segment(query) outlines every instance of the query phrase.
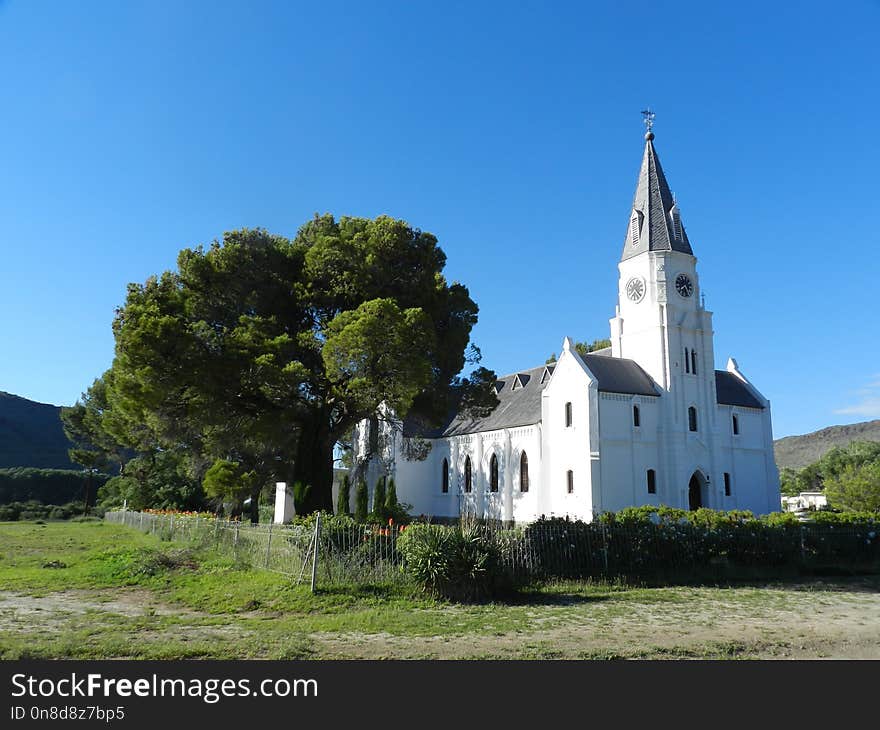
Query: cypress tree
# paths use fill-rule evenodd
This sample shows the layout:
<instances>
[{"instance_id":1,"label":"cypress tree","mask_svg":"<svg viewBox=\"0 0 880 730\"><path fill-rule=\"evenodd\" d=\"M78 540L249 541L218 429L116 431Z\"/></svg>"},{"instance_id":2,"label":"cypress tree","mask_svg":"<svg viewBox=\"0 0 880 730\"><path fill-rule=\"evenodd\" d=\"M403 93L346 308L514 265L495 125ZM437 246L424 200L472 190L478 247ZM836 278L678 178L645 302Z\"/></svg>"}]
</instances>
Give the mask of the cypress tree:
<instances>
[{"instance_id":1,"label":"cypress tree","mask_svg":"<svg viewBox=\"0 0 880 730\"><path fill-rule=\"evenodd\" d=\"M388 483L385 501L385 517L396 517L398 510L398 504L395 481L393 477L391 477Z\"/></svg>"},{"instance_id":2,"label":"cypress tree","mask_svg":"<svg viewBox=\"0 0 880 730\"><path fill-rule=\"evenodd\" d=\"M311 486L298 481L293 484L292 489L295 511L299 515L305 514L309 496L311 490Z\"/></svg>"},{"instance_id":3,"label":"cypress tree","mask_svg":"<svg viewBox=\"0 0 880 730\"><path fill-rule=\"evenodd\" d=\"M383 475L377 482L374 489L373 504L373 517L382 523L385 518L386 481L386 479Z\"/></svg>"},{"instance_id":4,"label":"cypress tree","mask_svg":"<svg viewBox=\"0 0 880 730\"><path fill-rule=\"evenodd\" d=\"M349 475L344 475L339 488L337 499L337 506L336 513L340 515L348 515L350 508L350 484Z\"/></svg>"},{"instance_id":5,"label":"cypress tree","mask_svg":"<svg viewBox=\"0 0 880 730\"><path fill-rule=\"evenodd\" d=\"M359 522L366 522L368 514L368 488L365 480L361 479L358 483L355 495L355 519Z\"/></svg>"}]
</instances>

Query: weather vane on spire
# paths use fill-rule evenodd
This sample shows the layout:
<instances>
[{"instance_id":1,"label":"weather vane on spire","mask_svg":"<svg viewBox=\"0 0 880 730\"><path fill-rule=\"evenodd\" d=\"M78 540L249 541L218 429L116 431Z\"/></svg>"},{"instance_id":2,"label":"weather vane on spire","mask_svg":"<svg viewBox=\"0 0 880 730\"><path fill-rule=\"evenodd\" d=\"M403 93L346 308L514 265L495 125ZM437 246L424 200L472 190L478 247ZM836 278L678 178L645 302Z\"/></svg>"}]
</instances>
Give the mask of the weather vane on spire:
<instances>
[{"instance_id":1,"label":"weather vane on spire","mask_svg":"<svg viewBox=\"0 0 880 730\"><path fill-rule=\"evenodd\" d=\"M641 111L642 117L648 133L652 132L653 122L654 124L655 113L649 108Z\"/></svg>"}]
</instances>

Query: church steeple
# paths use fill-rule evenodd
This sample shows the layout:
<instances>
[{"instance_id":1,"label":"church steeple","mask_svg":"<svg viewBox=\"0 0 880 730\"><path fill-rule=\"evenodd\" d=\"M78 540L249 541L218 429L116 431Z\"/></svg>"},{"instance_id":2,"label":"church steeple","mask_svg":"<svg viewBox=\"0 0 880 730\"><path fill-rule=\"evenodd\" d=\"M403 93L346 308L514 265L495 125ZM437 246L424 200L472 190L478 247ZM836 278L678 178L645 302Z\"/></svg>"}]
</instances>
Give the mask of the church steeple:
<instances>
[{"instance_id":1,"label":"church steeple","mask_svg":"<svg viewBox=\"0 0 880 730\"><path fill-rule=\"evenodd\" d=\"M681 221L679 210L671 193L653 144L654 134L651 129L653 114L647 111L646 116L647 133L644 153L625 241L622 252L621 261L649 251L674 251L694 255Z\"/></svg>"}]
</instances>

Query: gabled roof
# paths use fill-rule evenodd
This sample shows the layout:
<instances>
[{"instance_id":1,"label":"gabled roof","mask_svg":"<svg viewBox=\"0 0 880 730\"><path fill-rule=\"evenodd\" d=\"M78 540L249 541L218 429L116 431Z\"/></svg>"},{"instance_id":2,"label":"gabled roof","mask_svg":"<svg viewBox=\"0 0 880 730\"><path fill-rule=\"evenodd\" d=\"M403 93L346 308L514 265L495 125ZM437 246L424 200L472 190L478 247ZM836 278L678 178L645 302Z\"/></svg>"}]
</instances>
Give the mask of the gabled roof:
<instances>
[{"instance_id":1,"label":"gabled roof","mask_svg":"<svg viewBox=\"0 0 880 730\"><path fill-rule=\"evenodd\" d=\"M649 251L677 251L688 254L693 254L684 226L680 226L681 237L677 237L672 229L670 214L675 203L653 145L654 134L650 131L646 136L646 143L633 204L633 213L636 217L635 222L631 219L628 225L622 253L621 260ZM638 231L637 242L633 243L631 231L634 224Z\"/></svg>"},{"instance_id":2,"label":"gabled roof","mask_svg":"<svg viewBox=\"0 0 880 730\"><path fill-rule=\"evenodd\" d=\"M651 377L633 360L590 353L581 358L598 381L598 391L607 392L635 395L658 396L658 391Z\"/></svg>"},{"instance_id":3,"label":"gabled roof","mask_svg":"<svg viewBox=\"0 0 880 730\"><path fill-rule=\"evenodd\" d=\"M555 369L555 364L540 366L508 375L499 379L500 389L496 385L499 404L488 417L473 419L464 414L452 414L445 426L435 429L420 429L410 419L404 422L404 436L420 435L425 438L435 438L530 425L537 423L541 420L541 394L551 378L546 376ZM587 366L597 379L599 391L652 396L659 395L652 380L635 362L630 360L590 354L582 358Z\"/></svg>"},{"instance_id":4,"label":"gabled roof","mask_svg":"<svg viewBox=\"0 0 880 730\"><path fill-rule=\"evenodd\" d=\"M717 404L763 409L764 405L758 400L741 379L731 372L715 370Z\"/></svg>"},{"instance_id":5,"label":"gabled roof","mask_svg":"<svg viewBox=\"0 0 880 730\"><path fill-rule=\"evenodd\" d=\"M443 431L443 435L448 436L534 424L541 420L541 394L548 380L542 384L540 380L546 366L542 366L505 376L498 380L505 384L497 393L499 404L490 415L484 418L473 419L464 414L455 414ZM517 380L522 384L516 386Z\"/></svg>"}]
</instances>

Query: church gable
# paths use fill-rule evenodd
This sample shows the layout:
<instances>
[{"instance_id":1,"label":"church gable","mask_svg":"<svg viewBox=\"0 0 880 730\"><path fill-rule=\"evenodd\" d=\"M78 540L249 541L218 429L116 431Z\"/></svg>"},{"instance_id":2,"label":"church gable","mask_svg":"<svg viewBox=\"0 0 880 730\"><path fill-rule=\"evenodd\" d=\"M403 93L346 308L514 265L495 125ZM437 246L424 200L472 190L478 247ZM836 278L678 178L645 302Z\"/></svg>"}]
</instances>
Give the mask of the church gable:
<instances>
[{"instance_id":1,"label":"church gable","mask_svg":"<svg viewBox=\"0 0 880 730\"><path fill-rule=\"evenodd\" d=\"M561 391L567 391L575 387L588 386L594 379L585 366L583 361L572 346L571 340L566 336L563 343L563 347L559 359L555 364L553 375L547 386L548 393L555 393Z\"/></svg>"}]
</instances>

